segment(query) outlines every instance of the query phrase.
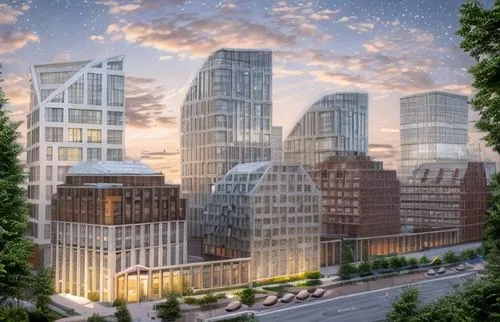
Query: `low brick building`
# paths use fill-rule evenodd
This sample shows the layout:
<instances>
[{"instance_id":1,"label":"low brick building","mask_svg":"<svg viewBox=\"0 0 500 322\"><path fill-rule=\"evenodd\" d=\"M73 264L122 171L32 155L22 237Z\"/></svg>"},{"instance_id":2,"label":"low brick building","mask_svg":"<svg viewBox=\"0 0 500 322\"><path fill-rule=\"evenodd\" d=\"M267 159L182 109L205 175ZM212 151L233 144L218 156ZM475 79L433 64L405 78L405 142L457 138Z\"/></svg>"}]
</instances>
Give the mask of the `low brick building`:
<instances>
[{"instance_id":1,"label":"low brick building","mask_svg":"<svg viewBox=\"0 0 500 322\"><path fill-rule=\"evenodd\" d=\"M484 163L480 162L467 162L453 162L431 163L424 164L417 168L407 182L401 182L401 220L402 230L406 232L419 232L455 228L459 228L459 242L477 241L483 238L483 230L488 204L488 194L487 181Z\"/></svg>"},{"instance_id":2,"label":"low brick building","mask_svg":"<svg viewBox=\"0 0 500 322\"><path fill-rule=\"evenodd\" d=\"M367 156L355 156L351 157L335 157L318 165L316 169L307 171L322 193L322 238L347 236L352 237L366 237L398 234L400 230L399 219L400 198L399 182L396 175L396 171L390 170L384 170L382 162L374 161Z\"/></svg>"}]
</instances>

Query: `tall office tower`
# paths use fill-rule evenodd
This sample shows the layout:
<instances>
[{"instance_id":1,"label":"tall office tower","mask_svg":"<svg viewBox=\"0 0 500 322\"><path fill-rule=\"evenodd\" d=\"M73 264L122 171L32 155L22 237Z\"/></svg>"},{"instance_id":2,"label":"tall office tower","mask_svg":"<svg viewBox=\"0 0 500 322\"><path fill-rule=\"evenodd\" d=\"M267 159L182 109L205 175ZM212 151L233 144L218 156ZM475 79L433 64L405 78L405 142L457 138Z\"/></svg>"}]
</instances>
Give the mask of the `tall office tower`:
<instances>
[{"instance_id":1,"label":"tall office tower","mask_svg":"<svg viewBox=\"0 0 500 322\"><path fill-rule=\"evenodd\" d=\"M305 170L297 163L269 162L258 162L236 165L214 186L214 191L207 212L205 229L207 234L204 245L204 253L213 257L232 258L250 257L252 261L250 279L255 279L299 273L319 269L319 250L321 194Z\"/></svg>"},{"instance_id":2,"label":"tall office tower","mask_svg":"<svg viewBox=\"0 0 500 322\"><path fill-rule=\"evenodd\" d=\"M138 301L140 297L149 298L155 291L158 296L158 277L148 274L149 269L186 263L185 202L180 197L180 186L165 184L164 175L138 162L125 161L123 162L82 162L70 169L63 184L58 186L52 201L53 211L52 225L53 265L55 271L56 291L86 297L91 292L98 292L100 301L113 301L116 297L117 276L125 272L136 273L129 281L126 297L127 301ZM124 288L123 282L118 288Z\"/></svg>"},{"instance_id":3,"label":"tall office tower","mask_svg":"<svg viewBox=\"0 0 500 322\"><path fill-rule=\"evenodd\" d=\"M270 160L271 154L272 94L272 51L225 49L221 49L212 54L203 65L193 81L182 106L181 145L181 171L182 189L188 201L188 231L191 237L203 238L203 215L213 184L220 179L236 164L266 160ZM190 250L191 254L201 254L201 247L196 251Z\"/></svg>"},{"instance_id":4,"label":"tall office tower","mask_svg":"<svg viewBox=\"0 0 500 322\"><path fill-rule=\"evenodd\" d=\"M320 164L316 169L307 171L323 195L322 213L322 237L326 238L351 237L367 237L400 234L400 185L394 170L384 170L382 162L372 160L367 156L357 156L349 157L343 156L328 160Z\"/></svg>"},{"instance_id":5,"label":"tall office tower","mask_svg":"<svg viewBox=\"0 0 500 322\"><path fill-rule=\"evenodd\" d=\"M28 186L29 211L30 217L29 234L35 242L35 266L50 266L50 223L51 217L50 204L51 196L56 190L56 185L63 183L64 178L70 167L81 161L122 161L124 153L123 133L124 129L124 86L123 55L90 61L69 62L31 66L31 94L30 108L27 118L27 164L30 172Z\"/></svg>"},{"instance_id":6,"label":"tall office tower","mask_svg":"<svg viewBox=\"0 0 500 322\"><path fill-rule=\"evenodd\" d=\"M426 163L417 168L409 179L401 183L401 223L403 232L421 232L425 231L451 229L455 228L459 229L459 242L480 241L483 237L483 231L488 205L488 195L487 180L484 162L456 162Z\"/></svg>"},{"instance_id":7,"label":"tall office tower","mask_svg":"<svg viewBox=\"0 0 500 322\"><path fill-rule=\"evenodd\" d=\"M339 92L330 94L323 97L308 108L287 137L284 146L284 157L286 161L292 161L301 163L308 170L313 168L332 157L341 156L366 155L368 143L368 94L360 93Z\"/></svg>"},{"instance_id":8,"label":"tall office tower","mask_svg":"<svg viewBox=\"0 0 500 322\"><path fill-rule=\"evenodd\" d=\"M280 126L272 126L271 133L271 160L273 161L282 162L283 160L283 128Z\"/></svg>"},{"instance_id":9,"label":"tall office tower","mask_svg":"<svg viewBox=\"0 0 500 322\"><path fill-rule=\"evenodd\" d=\"M463 161L467 161L468 125L468 104L466 96L436 91L432 91L408 96L400 98L400 142L401 150L400 179L407 180L422 163Z\"/></svg>"}]
</instances>

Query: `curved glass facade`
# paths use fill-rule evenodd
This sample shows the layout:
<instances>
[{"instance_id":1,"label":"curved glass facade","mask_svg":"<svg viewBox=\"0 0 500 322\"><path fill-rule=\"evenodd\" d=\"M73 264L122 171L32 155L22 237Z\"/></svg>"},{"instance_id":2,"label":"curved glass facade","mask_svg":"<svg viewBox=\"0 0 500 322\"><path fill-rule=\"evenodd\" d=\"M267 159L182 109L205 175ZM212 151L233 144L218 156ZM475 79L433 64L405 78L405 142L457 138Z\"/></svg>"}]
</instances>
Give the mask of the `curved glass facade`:
<instances>
[{"instance_id":1,"label":"curved glass facade","mask_svg":"<svg viewBox=\"0 0 500 322\"><path fill-rule=\"evenodd\" d=\"M299 162L307 169L315 169L318 164L336 156L366 155L368 143L368 93L357 93L341 92L327 95L314 103L296 124L286 140L284 146L285 160Z\"/></svg>"},{"instance_id":2,"label":"curved glass facade","mask_svg":"<svg viewBox=\"0 0 500 322\"><path fill-rule=\"evenodd\" d=\"M400 99L400 130L401 154L400 177L404 179L409 178L415 169L424 163L430 163L446 161L467 161L468 125L468 105L466 96L442 92L433 91L404 97Z\"/></svg>"},{"instance_id":3,"label":"curved glass facade","mask_svg":"<svg viewBox=\"0 0 500 322\"><path fill-rule=\"evenodd\" d=\"M189 89L181 110L181 174L182 188L188 200L189 235L196 237L203 237L203 213L213 184L220 179L236 164L241 163L269 160L271 156L272 92L272 51L221 49L210 56L199 71Z\"/></svg>"}]
</instances>

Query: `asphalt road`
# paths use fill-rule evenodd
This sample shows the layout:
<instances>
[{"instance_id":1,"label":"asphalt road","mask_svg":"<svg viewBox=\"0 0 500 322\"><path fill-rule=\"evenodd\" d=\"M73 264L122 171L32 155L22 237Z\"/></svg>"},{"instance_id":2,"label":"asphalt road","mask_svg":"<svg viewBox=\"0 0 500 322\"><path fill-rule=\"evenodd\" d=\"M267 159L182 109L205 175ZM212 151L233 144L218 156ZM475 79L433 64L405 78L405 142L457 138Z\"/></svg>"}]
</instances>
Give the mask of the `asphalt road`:
<instances>
[{"instance_id":1,"label":"asphalt road","mask_svg":"<svg viewBox=\"0 0 500 322\"><path fill-rule=\"evenodd\" d=\"M378 321L384 321L387 313L390 310L391 304L401 292L401 287L396 287L389 290L375 291L371 293L335 299L312 302L290 304L290 307L279 309L273 311L263 312L257 315L259 322L299 321L304 322L329 321L356 322L361 321L371 322ZM461 276L451 276L446 279L435 279L430 282L429 280L417 284L420 290L420 299L422 303L428 303L443 295L453 291L453 284L462 284L465 278L461 273Z\"/></svg>"}]
</instances>

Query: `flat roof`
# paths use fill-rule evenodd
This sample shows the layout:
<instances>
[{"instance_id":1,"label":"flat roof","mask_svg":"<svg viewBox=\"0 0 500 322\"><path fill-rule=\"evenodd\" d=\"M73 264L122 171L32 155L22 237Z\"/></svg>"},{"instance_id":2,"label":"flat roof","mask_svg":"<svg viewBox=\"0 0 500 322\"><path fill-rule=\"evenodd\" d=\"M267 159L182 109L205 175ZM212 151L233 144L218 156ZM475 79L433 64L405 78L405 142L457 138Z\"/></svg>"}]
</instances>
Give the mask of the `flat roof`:
<instances>
[{"instance_id":1,"label":"flat roof","mask_svg":"<svg viewBox=\"0 0 500 322\"><path fill-rule=\"evenodd\" d=\"M158 171L153 170L148 166L140 162L136 161L107 161L103 162L82 162L74 166L69 170L67 175L162 175L162 173Z\"/></svg>"}]
</instances>

